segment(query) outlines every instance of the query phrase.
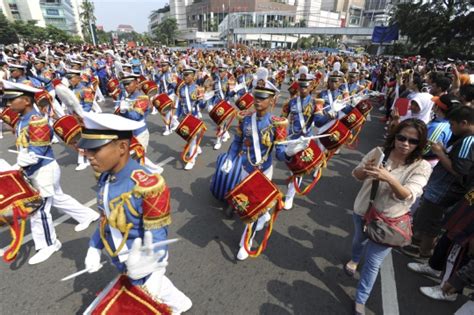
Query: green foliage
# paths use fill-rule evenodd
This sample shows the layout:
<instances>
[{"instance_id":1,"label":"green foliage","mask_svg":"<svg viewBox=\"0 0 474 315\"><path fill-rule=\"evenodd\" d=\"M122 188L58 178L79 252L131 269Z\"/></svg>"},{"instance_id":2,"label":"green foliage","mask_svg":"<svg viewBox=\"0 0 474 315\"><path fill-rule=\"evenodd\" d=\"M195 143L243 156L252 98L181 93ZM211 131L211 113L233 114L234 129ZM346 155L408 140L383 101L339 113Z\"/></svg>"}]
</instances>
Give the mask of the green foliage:
<instances>
[{"instance_id":1,"label":"green foliage","mask_svg":"<svg viewBox=\"0 0 474 315\"><path fill-rule=\"evenodd\" d=\"M94 14L94 10L95 8L93 3L89 0L84 0L81 5L81 11L79 15L81 22L82 31L85 39L89 42L92 43L92 37L90 29L90 24L95 24L96 20L96 18Z\"/></svg>"},{"instance_id":2,"label":"green foliage","mask_svg":"<svg viewBox=\"0 0 474 315\"><path fill-rule=\"evenodd\" d=\"M0 13L0 44L9 45L7 44L17 43L19 40L14 28L13 27L2 13Z\"/></svg>"},{"instance_id":3,"label":"green foliage","mask_svg":"<svg viewBox=\"0 0 474 315\"><path fill-rule=\"evenodd\" d=\"M160 23L153 33L154 38L159 42L164 45L174 45L176 39L179 33L178 32L177 21L173 18L168 18L170 19L166 19Z\"/></svg>"},{"instance_id":4,"label":"green foliage","mask_svg":"<svg viewBox=\"0 0 474 315\"><path fill-rule=\"evenodd\" d=\"M442 1L434 1L411 3L405 3L397 5L391 13L391 23L398 23L401 35L408 38L406 50L410 52L414 51L426 56L462 58L473 58L474 52L474 45L472 40L474 33L472 26L474 23L474 12L469 10L469 1L444 0Z\"/></svg>"}]
</instances>

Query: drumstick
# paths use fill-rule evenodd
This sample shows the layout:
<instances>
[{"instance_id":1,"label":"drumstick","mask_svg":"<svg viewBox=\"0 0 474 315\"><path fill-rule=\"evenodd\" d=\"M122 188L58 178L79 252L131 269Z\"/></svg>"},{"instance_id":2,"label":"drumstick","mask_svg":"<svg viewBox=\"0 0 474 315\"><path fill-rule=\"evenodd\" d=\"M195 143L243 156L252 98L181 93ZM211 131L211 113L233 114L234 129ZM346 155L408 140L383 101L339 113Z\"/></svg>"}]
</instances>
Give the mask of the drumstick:
<instances>
[{"instance_id":1,"label":"drumstick","mask_svg":"<svg viewBox=\"0 0 474 315\"><path fill-rule=\"evenodd\" d=\"M176 242L180 240L181 239L176 238L154 243L151 245L151 249L156 249L154 248L165 246ZM79 271L69 275L61 279L60 281L66 281L72 279L85 273L89 272L89 271L88 267ZM119 255L125 255L130 253L131 249L127 250L119 253ZM106 260L99 263L101 267L102 266L109 261L107 260Z\"/></svg>"},{"instance_id":2,"label":"drumstick","mask_svg":"<svg viewBox=\"0 0 474 315\"><path fill-rule=\"evenodd\" d=\"M320 134L322 135L318 135L307 137L301 137L297 139L287 140L274 142L277 144L287 144L291 143L300 142L306 140L316 139L321 138L328 137L332 134Z\"/></svg>"},{"instance_id":3,"label":"drumstick","mask_svg":"<svg viewBox=\"0 0 474 315\"><path fill-rule=\"evenodd\" d=\"M39 158L47 160L56 160L53 158L49 157L35 154L36 157ZM8 152L18 154L22 153L19 151L9 149Z\"/></svg>"}]
</instances>

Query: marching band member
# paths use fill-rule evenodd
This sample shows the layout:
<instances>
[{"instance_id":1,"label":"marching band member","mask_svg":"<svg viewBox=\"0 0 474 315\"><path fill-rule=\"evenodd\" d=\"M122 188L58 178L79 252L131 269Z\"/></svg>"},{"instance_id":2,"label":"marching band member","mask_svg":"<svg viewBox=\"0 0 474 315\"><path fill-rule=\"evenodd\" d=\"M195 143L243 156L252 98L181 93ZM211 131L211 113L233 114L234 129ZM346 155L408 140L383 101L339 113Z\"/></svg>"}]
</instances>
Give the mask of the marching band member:
<instances>
[{"instance_id":1,"label":"marching band member","mask_svg":"<svg viewBox=\"0 0 474 315\"><path fill-rule=\"evenodd\" d=\"M161 69L159 73L155 77L155 82L157 83L159 90L159 94L166 93L174 102L176 98L175 92L177 83L177 76L173 75L170 69L170 60L161 60L160 63ZM166 115L165 120L169 123L165 125L165 130L163 133L164 136L168 136L173 132L172 123L173 122L172 117L173 112L171 109Z\"/></svg>"},{"instance_id":2,"label":"marching band member","mask_svg":"<svg viewBox=\"0 0 474 315\"><path fill-rule=\"evenodd\" d=\"M31 216L31 232L37 253L28 260L29 264L37 264L46 260L55 252L61 248L61 242L57 239L50 211L54 207L73 217L79 223L75 228L76 232L84 230L94 221L99 218L99 214L91 209L84 206L70 196L63 193L60 184L60 169L55 159L51 145L53 133L52 129L49 125L47 119L34 109L34 94L42 90L23 84L10 82L3 80L3 97L14 111L20 114L20 118L16 126L17 146L20 152L17 157L17 165L22 168L27 176L31 179L33 186L39 190L44 202L41 208ZM37 156L47 157L42 158Z\"/></svg>"},{"instance_id":3,"label":"marching band member","mask_svg":"<svg viewBox=\"0 0 474 315\"><path fill-rule=\"evenodd\" d=\"M180 122L186 115L190 114L199 118L201 109L205 108L205 102L203 101L204 89L196 84L194 80L196 69L192 68L185 68L182 72L185 83L177 87L178 103L177 110L173 119ZM191 160L187 162L184 168L186 170L191 170L194 166L196 161L197 155L201 154L202 150L199 145L196 152L197 152ZM196 138L194 138L190 146L190 152L195 152Z\"/></svg>"},{"instance_id":4,"label":"marching band member","mask_svg":"<svg viewBox=\"0 0 474 315\"><path fill-rule=\"evenodd\" d=\"M213 107L223 100L229 101L235 94L233 88L235 85L235 79L232 74L228 72L228 66L225 64L223 64L218 67L218 74L215 75L214 80L214 91L215 93L213 97L210 101L210 106L208 106L208 110L211 111ZM230 137L229 133L226 130L222 135L216 137L216 141L214 146L214 150L218 150L222 147L222 142L226 142Z\"/></svg>"},{"instance_id":5,"label":"marching band member","mask_svg":"<svg viewBox=\"0 0 474 315\"><path fill-rule=\"evenodd\" d=\"M69 83L70 88L76 96L82 108L83 112L90 112L92 109L94 98L94 94L91 88L85 86L85 85L81 78L81 70L74 70L70 69L65 71L67 71L65 75ZM80 150L78 153L77 167L75 169L76 171L80 171L85 169L89 166L89 162Z\"/></svg>"},{"instance_id":6,"label":"marching band member","mask_svg":"<svg viewBox=\"0 0 474 315\"><path fill-rule=\"evenodd\" d=\"M273 107L276 100L275 94L280 91L261 73L268 74L265 68L261 68L256 72L260 75L256 86L253 92L255 100L254 107L256 108L254 113L243 111L239 113L239 125L234 139L229 149L228 156L222 167L222 172L229 173L233 167L232 162L237 155L242 154L242 167L241 180L248 176L255 168L259 169L271 180L273 172L273 161L271 152L274 147L277 160L287 160L287 152L284 145L278 144L278 141L286 140L286 129L288 122L286 118L277 117L272 115L270 111ZM245 249L244 244L247 227L246 227L241 238L240 247L236 257L239 261L247 259L249 255ZM255 232L263 229L266 222L270 220L271 217L267 210L257 221ZM255 234L252 234L249 244L251 244Z\"/></svg>"},{"instance_id":7,"label":"marching band member","mask_svg":"<svg viewBox=\"0 0 474 315\"><path fill-rule=\"evenodd\" d=\"M149 141L149 132L146 125L146 118L150 110L150 104L148 96L143 93L139 88L137 80L138 75L128 74L119 81L123 85L126 92L126 98L120 102L120 115L131 120L140 121L144 122L142 127L133 131L133 134L142 145L146 152Z\"/></svg>"},{"instance_id":8,"label":"marching band member","mask_svg":"<svg viewBox=\"0 0 474 315\"><path fill-rule=\"evenodd\" d=\"M146 246L159 241L166 240L168 236L168 227L171 223L170 210L170 191L161 175L149 171L129 156L129 146L133 131L144 127L144 122L131 120L111 114L85 113L84 118L84 128L78 146L84 149L95 172L101 173L98 183L98 204L101 215L101 222L91 238L85 261L86 267L90 273L98 271L101 267L101 253L104 248L120 273L126 273L133 285L139 285L154 298L170 306L173 314L180 314L189 310L192 306L192 301L173 284L165 275L168 256L167 247L146 251L136 258L137 241L140 246L142 238ZM132 247L132 252L126 255L122 252Z\"/></svg>"},{"instance_id":9,"label":"marching band member","mask_svg":"<svg viewBox=\"0 0 474 315\"><path fill-rule=\"evenodd\" d=\"M289 117L289 126L288 135L289 139L297 139L301 137L308 137L313 135L312 129L315 113L321 105L317 103L317 100L312 97L310 91L311 85L313 78L311 75L305 75L300 73L298 76L299 95L291 99L288 103L286 117ZM288 188L285 198L284 209L289 211L293 206L293 202L296 191L295 185L293 181L289 181ZM302 178L301 177L297 180L301 183Z\"/></svg>"}]
</instances>

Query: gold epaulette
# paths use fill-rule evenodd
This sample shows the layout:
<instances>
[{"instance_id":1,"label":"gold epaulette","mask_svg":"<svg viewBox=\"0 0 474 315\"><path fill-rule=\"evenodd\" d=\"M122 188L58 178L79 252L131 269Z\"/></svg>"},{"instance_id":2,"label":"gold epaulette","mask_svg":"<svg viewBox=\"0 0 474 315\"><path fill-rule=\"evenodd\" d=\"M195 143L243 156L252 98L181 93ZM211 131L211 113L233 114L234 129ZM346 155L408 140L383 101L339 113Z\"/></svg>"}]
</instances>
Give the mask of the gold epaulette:
<instances>
[{"instance_id":1,"label":"gold epaulette","mask_svg":"<svg viewBox=\"0 0 474 315\"><path fill-rule=\"evenodd\" d=\"M288 124L289 123L287 118L283 117L276 116L272 116L271 118L272 124L276 127L280 127L285 126L285 128Z\"/></svg>"},{"instance_id":2,"label":"gold epaulette","mask_svg":"<svg viewBox=\"0 0 474 315\"><path fill-rule=\"evenodd\" d=\"M162 193L165 187L165 180L161 175L157 174L148 174L143 170L136 170L131 173L131 178L136 184L133 189L132 192L135 197L144 197L155 196Z\"/></svg>"}]
</instances>

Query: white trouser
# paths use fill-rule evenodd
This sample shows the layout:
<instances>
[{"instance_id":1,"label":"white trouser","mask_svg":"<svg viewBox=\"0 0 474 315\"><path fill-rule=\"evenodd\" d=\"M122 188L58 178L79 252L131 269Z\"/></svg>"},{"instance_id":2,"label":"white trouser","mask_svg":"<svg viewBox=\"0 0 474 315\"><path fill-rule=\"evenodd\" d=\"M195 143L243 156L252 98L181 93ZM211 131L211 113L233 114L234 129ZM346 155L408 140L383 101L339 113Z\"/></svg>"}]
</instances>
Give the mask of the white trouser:
<instances>
[{"instance_id":1,"label":"white trouser","mask_svg":"<svg viewBox=\"0 0 474 315\"><path fill-rule=\"evenodd\" d=\"M196 146L197 144L197 137L195 136L192 140L190 144L188 156L189 155L190 157L193 153L195 149L197 150ZM196 152L191 162L197 161L196 160L198 154L197 151Z\"/></svg>"},{"instance_id":2,"label":"white trouser","mask_svg":"<svg viewBox=\"0 0 474 315\"><path fill-rule=\"evenodd\" d=\"M285 200L293 199L296 193L296 188L294 182L294 180L290 180L290 181L287 188L288 188ZM296 181L299 187L300 184L301 186L302 181L302 177L301 176L297 176L299 177L296 177Z\"/></svg>"},{"instance_id":3,"label":"white trouser","mask_svg":"<svg viewBox=\"0 0 474 315\"><path fill-rule=\"evenodd\" d=\"M52 206L71 216L75 220L79 223L84 223L97 213L95 211L80 204L77 200L66 194L64 194L60 185L60 168L56 161L54 161L43 167L42 167L30 176L34 187L38 189L42 197L46 198L44 207L33 214L31 218L31 225L32 235L35 245L36 251L53 244L56 238L53 222L50 212Z\"/></svg>"},{"instance_id":4,"label":"white trouser","mask_svg":"<svg viewBox=\"0 0 474 315\"><path fill-rule=\"evenodd\" d=\"M146 153L149 142L149 132L147 128L146 130L145 130L136 136L136 138L140 144L144 147L144 150Z\"/></svg>"},{"instance_id":5,"label":"white trouser","mask_svg":"<svg viewBox=\"0 0 474 315\"><path fill-rule=\"evenodd\" d=\"M268 209L267 210L257 221L256 227L254 229L249 241L249 246L251 246L253 240L256 234L256 232L262 230L266 222L268 222L271 218ZM272 179L273 171L273 166L270 166L269 168L264 171L263 172L266 177L270 180ZM244 247L245 237L248 229L248 225L245 225L245 227L242 236L241 235L240 247ZM241 181L246 178L249 174L245 169L242 169L241 176Z\"/></svg>"},{"instance_id":6,"label":"white trouser","mask_svg":"<svg viewBox=\"0 0 474 315\"><path fill-rule=\"evenodd\" d=\"M165 276L166 268L160 268L160 269L152 273L145 283L146 290L171 308L173 313L180 313L183 311L182 307L187 304L188 297L182 292L174 286L170 279Z\"/></svg>"},{"instance_id":7,"label":"white trouser","mask_svg":"<svg viewBox=\"0 0 474 315\"><path fill-rule=\"evenodd\" d=\"M3 137L3 120L0 119L0 137Z\"/></svg>"},{"instance_id":8,"label":"white trouser","mask_svg":"<svg viewBox=\"0 0 474 315\"><path fill-rule=\"evenodd\" d=\"M167 112L165 116L165 121L169 122L165 125L167 129L168 130L169 130L172 123L172 112L171 110Z\"/></svg>"}]
</instances>

